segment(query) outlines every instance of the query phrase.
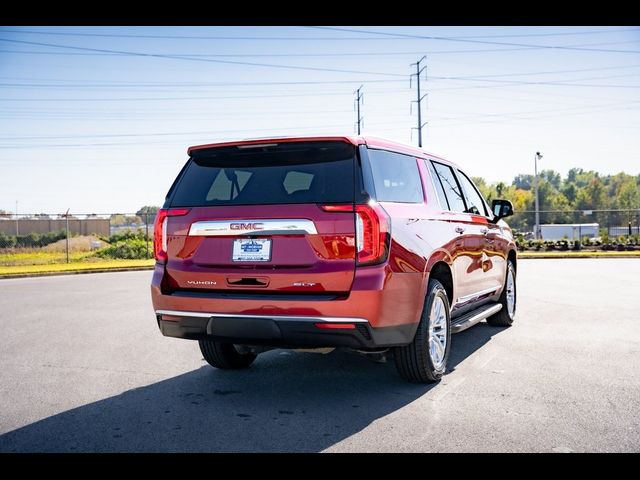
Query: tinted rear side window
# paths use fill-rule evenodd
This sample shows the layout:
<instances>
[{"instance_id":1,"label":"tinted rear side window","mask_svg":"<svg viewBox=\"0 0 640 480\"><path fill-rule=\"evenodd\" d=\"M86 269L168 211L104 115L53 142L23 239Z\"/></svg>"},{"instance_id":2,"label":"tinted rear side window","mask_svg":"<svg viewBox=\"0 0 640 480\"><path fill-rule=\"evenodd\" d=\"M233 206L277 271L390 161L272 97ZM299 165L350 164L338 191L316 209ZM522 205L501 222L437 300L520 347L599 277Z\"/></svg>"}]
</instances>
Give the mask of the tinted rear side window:
<instances>
[{"instance_id":1,"label":"tinted rear side window","mask_svg":"<svg viewBox=\"0 0 640 480\"><path fill-rule=\"evenodd\" d=\"M177 186L171 202L171 206L198 206L312 203L351 203L354 199L355 146L340 142L292 142L256 148L225 147L193 152L191 160Z\"/></svg>"},{"instance_id":2,"label":"tinted rear side window","mask_svg":"<svg viewBox=\"0 0 640 480\"><path fill-rule=\"evenodd\" d=\"M369 150L369 159L373 176L377 200L382 201L409 203L422 203L424 199L421 181L416 158L406 155L380 150Z\"/></svg>"},{"instance_id":3,"label":"tinted rear side window","mask_svg":"<svg viewBox=\"0 0 640 480\"><path fill-rule=\"evenodd\" d=\"M451 167L437 162L432 162L434 168L437 174L442 186L447 199L450 211L461 212L465 212L466 208L461 190Z\"/></svg>"},{"instance_id":4,"label":"tinted rear side window","mask_svg":"<svg viewBox=\"0 0 640 480\"><path fill-rule=\"evenodd\" d=\"M436 190L440 206L444 210L451 210L443 187L442 182L435 170L432 163L430 161L424 160L428 168L433 181L434 186Z\"/></svg>"}]
</instances>

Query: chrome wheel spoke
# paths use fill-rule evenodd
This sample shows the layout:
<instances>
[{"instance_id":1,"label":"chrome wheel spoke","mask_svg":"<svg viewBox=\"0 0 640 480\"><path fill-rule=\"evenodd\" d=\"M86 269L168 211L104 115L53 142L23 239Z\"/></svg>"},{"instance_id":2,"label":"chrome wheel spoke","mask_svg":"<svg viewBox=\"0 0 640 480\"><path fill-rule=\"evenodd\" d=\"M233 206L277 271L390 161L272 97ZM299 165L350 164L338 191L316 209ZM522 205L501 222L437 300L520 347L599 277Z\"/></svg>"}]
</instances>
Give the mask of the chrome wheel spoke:
<instances>
[{"instance_id":1,"label":"chrome wheel spoke","mask_svg":"<svg viewBox=\"0 0 640 480\"><path fill-rule=\"evenodd\" d=\"M438 339L434 342L437 354L437 358L440 360L443 358L444 354L444 348L440 340Z\"/></svg>"},{"instance_id":2,"label":"chrome wheel spoke","mask_svg":"<svg viewBox=\"0 0 640 480\"><path fill-rule=\"evenodd\" d=\"M430 355L433 363L435 364L438 360L438 353L436 345L438 343L434 339L430 339L429 341L429 345Z\"/></svg>"},{"instance_id":3,"label":"chrome wheel spoke","mask_svg":"<svg viewBox=\"0 0 640 480\"><path fill-rule=\"evenodd\" d=\"M441 297L435 296L430 312L428 334L428 347L430 358L435 369L440 369L444 361L447 343L448 324L445 305Z\"/></svg>"},{"instance_id":4,"label":"chrome wheel spoke","mask_svg":"<svg viewBox=\"0 0 640 480\"><path fill-rule=\"evenodd\" d=\"M506 287L505 285L506 291L507 310L510 317L513 318L514 314L515 314L516 298L515 282L512 270L510 268L507 274Z\"/></svg>"}]
</instances>

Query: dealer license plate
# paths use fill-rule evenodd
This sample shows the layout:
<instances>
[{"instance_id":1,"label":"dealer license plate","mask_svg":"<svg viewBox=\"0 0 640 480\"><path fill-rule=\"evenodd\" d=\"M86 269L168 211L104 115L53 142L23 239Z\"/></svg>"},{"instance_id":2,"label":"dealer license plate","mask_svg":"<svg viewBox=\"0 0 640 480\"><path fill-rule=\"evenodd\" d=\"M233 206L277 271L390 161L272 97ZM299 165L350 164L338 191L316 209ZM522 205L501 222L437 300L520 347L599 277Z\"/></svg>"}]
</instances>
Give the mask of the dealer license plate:
<instances>
[{"instance_id":1,"label":"dealer license plate","mask_svg":"<svg viewBox=\"0 0 640 480\"><path fill-rule=\"evenodd\" d=\"M270 261L271 255L271 239L235 239L233 245L233 253L232 260L235 262L266 262Z\"/></svg>"}]
</instances>

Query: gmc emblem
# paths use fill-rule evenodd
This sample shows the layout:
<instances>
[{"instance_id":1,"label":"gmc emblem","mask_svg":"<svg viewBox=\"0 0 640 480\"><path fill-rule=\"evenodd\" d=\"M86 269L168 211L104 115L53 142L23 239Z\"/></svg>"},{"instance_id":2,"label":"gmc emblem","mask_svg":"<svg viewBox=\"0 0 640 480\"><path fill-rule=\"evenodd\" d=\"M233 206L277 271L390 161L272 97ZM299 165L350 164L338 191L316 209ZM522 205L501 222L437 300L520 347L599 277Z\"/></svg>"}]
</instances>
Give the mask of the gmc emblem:
<instances>
[{"instance_id":1,"label":"gmc emblem","mask_svg":"<svg viewBox=\"0 0 640 480\"><path fill-rule=\"evenodd\" d=\"M230 225L230 229L233 230L263 230L263 223L231 223Z\"/></svg>"}]
</instances>

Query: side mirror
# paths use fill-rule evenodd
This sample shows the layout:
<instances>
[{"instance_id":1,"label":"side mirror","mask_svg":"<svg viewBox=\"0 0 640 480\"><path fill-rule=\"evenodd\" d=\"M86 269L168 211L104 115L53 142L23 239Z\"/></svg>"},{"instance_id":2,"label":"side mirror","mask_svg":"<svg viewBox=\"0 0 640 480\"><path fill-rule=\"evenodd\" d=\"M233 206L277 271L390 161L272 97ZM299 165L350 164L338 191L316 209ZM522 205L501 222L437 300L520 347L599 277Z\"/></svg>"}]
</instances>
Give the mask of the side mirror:
<instances>
[{"instance_id":1,"label":"side mirror","mask_svg":"<svg viewBox=\"0 0 640 480\"><path fill-rule=\"evenodd\" d=\"M514 212L512 203L510 201L502 199L496 199L492 201L492 212L494 216L492 222L497 223L501 219L513 215Z\"/></svg>"}]
</instances>

